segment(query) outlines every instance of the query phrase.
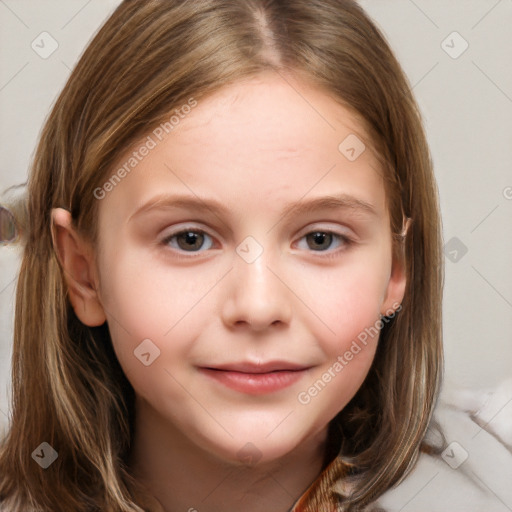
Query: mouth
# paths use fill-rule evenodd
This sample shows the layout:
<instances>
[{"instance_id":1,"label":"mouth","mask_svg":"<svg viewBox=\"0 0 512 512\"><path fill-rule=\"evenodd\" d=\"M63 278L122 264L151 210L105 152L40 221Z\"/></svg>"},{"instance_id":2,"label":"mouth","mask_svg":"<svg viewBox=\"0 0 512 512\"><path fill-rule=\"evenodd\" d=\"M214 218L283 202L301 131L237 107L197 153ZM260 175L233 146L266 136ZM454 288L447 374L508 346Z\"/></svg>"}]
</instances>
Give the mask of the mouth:
<instances>
[{"instance_id":1,"label":"mouth","mask_svg":"<svg viewBox=\"0 0 512 512\"><path fill-rule=\"evenodd\" d=\"M227 364L211 367L203 367L199 368L200 372L224 386L242 393L254 395L259 395L273 393L290 386L298 381L305 376L310 367L282 361L268 362L270 363L257 364L244 362Z\"/></svg>"}]
</instances>

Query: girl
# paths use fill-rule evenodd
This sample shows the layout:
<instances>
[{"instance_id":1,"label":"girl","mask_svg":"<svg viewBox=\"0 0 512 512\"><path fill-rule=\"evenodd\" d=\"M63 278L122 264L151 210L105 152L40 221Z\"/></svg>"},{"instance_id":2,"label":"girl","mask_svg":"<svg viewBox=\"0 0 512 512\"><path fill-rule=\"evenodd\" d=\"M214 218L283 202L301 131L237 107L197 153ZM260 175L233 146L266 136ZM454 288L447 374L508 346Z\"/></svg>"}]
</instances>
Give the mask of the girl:
<instances>
[{"instance_id":1,"label":"girl","mask_svg":"<svg viewBox=\"0 0 512 512\"><path fill-rule=\"evenodd\" d=\"M148 1L125 0L101 29L78 63L44 127L28 186L28 214L17 294L12 372L13 376L12 418L0 452L0 503L8 512L45 511L325 511L362 509L406 475L422 448L439 388L441 369L441 286L440 225L436 188L421 120L406 79L382 35L356 3L350 0Z\"/></svg>"}]
</instances>

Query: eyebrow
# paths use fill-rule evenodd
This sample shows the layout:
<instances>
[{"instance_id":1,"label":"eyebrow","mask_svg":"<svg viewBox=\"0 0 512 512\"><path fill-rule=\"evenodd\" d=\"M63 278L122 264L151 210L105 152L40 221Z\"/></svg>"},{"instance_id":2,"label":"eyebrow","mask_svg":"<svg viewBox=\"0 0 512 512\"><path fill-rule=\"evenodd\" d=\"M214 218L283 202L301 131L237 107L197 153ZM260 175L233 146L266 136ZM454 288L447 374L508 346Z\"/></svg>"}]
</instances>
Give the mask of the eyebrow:
<instances>
[{"instance_id":1,"label":"eyebrow","mask_svg":"<svg viewBox=\"0 0 512 512\"><path fill-rule=\"evenodd\" d=\"M299 214L305 214L320 210L331 210L338 209L351 210L356 212L373 216L379 216L374 206L363 200L347 194L341 194L339 195L325 196L307 200L303 198L297 202L287 205L281 213L281 219L292 217ZM134 213L130 215L128 222L137 216L150 211L176 208L191 209L200 212L209 212L220 218L228 216L230 209L220 202L213 199L200 198L199 196L179 195L169 195L159 195L151 199L138 208Z\"/></svg>"}]
</instances>

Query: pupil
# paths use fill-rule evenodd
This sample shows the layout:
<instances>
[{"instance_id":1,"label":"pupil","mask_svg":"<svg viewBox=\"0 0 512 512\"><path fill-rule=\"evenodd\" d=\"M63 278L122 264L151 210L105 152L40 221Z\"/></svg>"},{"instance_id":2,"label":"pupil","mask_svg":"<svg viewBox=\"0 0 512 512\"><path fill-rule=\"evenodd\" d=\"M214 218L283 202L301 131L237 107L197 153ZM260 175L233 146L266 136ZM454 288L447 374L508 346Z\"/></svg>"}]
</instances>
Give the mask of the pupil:
<instances>
[{"instance_id":1,"label":"pupil","mask_svg":"<svg viewBox=\"0 0 512 512\"><path fill-rule=\"evenodd\" d=\"M308 246L312 249L321 250L329 248L332 242L332 234L320 232L315 232L307 236Z\"/></svg>"},{"instance_id":2,"label":"pupil","mask_svg":"<svg viewBox=\"0 0 512 512\"><path fill-rule=\"evenodd\" d=\"M200 249L203 244L204 240L204 236L202 234L193 232L184 232L178 236L178 244L181 249L188 250L196 250Z\"/></svg>"}]
</instances>

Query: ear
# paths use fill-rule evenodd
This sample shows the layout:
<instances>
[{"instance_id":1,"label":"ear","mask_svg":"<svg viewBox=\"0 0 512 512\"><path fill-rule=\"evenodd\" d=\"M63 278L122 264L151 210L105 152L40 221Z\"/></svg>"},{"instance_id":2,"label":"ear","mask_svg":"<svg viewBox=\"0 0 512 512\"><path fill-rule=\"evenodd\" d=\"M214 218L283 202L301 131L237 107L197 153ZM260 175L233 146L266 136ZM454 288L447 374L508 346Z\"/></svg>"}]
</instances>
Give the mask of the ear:
<instances>
[{"instance_id":1,"label":"ear","mask_svg":"<svg viewBox=\"0 0 512 512\"><path fill-rule=\"evenodd\" d=\"M68 287L70 300L75 313L82 323L91 327L101 325L107 320L97 291L99 283L94 260L94 253L91 247L75 230L72 225L71 212L61 208L52 209L51 217L52 221L52 235L53 245L64 273L64 277Z\"/></svg>"},{"instance_id":2,"label":"ear","mask_svg":"<svg viewBox=\"0 0 512 512\"><path fill-rule=\"evenodd\" d=\"M393 255L392 266L384 300L381 307L381 314L386 316L395 311L402 301L404 296L407 282L405 263L404 244L411 221L408 217L404 222L404 226L401 235L400 246L397 250L393 250Z\"/></svg>"}]
</instances>

